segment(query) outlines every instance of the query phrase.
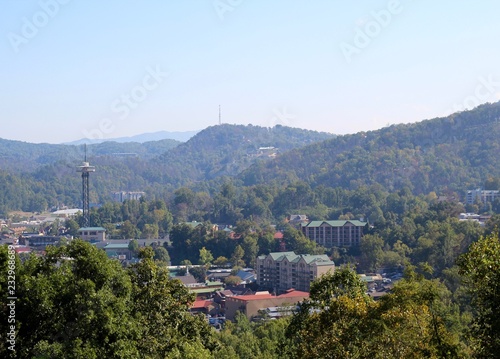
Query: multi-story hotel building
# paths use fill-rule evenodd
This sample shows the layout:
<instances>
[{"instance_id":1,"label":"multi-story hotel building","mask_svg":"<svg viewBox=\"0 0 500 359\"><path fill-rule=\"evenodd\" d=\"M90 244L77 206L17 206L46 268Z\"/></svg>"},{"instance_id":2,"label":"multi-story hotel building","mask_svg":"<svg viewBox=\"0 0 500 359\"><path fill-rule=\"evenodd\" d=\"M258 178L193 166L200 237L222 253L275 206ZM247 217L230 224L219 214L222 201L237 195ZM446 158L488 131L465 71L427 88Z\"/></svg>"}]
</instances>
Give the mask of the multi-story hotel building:
<instances>
[{"instance_id":1,"label":"multi-story hotel building","mask_svg":"<svg viewBox=\"0 0 500 359\"><path fill-rule=\"evenodd\" d=\"M466 196L466 203L469 204L474 204L476 200L477 199L479 199L484 205L488 202L494 202L496 198L500 198L500 191L496 190L485 190L477 189L475 190L468 190Z\"/></svg>"},{"instance_id":2,"label":"multi-story hotel building","mask_svg":"<svg viewBox=\"0 0 500 359\"><path fill-rule=\"evenodd\" d=\"M301 230L305 236L326 248L337 247L347 247L359 245L363 234L363 229L368 223L356 220L334 220L332 221L313 221L301 226Z\"/></svg>"},{"instance_id":3,"label":"multi-story hotel building","mask_svg":"<svg viewBox=\"0 0 500 359\"><path fill-rule=\"evenodd\" d=\"M140 200L141 197L145 196L145 192L139 191L118 191L116 192L112 192L112 197L115 202L123 202L126 200Z\"/></svg>"},{"instance_id":4,"label":"multi-story hotel building","mask_svg":"<svg viewBox=\"0 0 500 359\"><path fill-rule=\"evenodd\" d=\"M257 273L257 282L260 287L272 290L277 293L281 293L292 288L301 291L308 292L312 281L329 271L333 272L335 268L334 262L330 260L327 255L298 255L293 252L275 252L267 255L258 256L256 261Z\"/></svg>"}]
</instances>

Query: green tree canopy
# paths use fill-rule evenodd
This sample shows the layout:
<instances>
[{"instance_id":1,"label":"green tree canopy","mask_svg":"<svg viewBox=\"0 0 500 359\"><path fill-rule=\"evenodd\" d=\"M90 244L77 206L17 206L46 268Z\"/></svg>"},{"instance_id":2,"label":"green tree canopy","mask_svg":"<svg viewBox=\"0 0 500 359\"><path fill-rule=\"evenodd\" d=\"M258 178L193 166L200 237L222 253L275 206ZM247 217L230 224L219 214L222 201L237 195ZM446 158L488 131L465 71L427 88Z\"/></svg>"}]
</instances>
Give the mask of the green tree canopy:
<instances>
[{"instance_id":1,"label":"green tree canopy","mask_svg":"<svg viewBox=\"0 0 500 359\"><path fill-rule=\"evenodd\" d=\"M498 314L500 311L500 245L498 233L494 233L479 240L471 245L468 252L461 256L458 261L460 269L460 273L463 277L464 282L472 298L473 312L474 316L473 325L470 329L471 339L477 343L476 355L480 358L492 358L497 357L500 352L500 317Z\"/></svg>"},{"instance_id":2,"label":"green tree canopy","mask_svg":"<svg viewBox=\"0 0 500 359\"><path fill-rule=\"evenodd\" d=\"M170 257L168 251L163 247L158 247L154 249L154 259L168 265L170 262Z\"/></svg>"},{"instance_id":3,"label":"green tree canopy","mask_svg":"<svg viewBox=\"0 0 500 359\"><path fill-rule=\"evenodd\" d=\"M179 281L170 278L166 267L160 266L154 261L152 248L147 247L140 250L141 262L126 270L117 261L107 258L105 252L84 241L74 240L70 244L58 247L48 247L45 257L30 256L24 263L16 263L16 294L18 298L16 305L16 320L17 330L15 358L188 358L209 357L211 352L217 350L218 344L210 328L203 318L191 315L188 310L195 297ZM0 278L7 278L6 266L7 250L5 246L0 246ZM0 356L5 359L12 353L5 347L6 341L1 341L0 346ZM1 320L0 329L7 334L7 321ZM4 296L2 298L2 318L7 308ZM1 289L5 289L4 283L0 281Z\"/></svg>"},{"instance_id":4,"label":"green tree canopy","mask_svg":"<svg viewBox=\"0 0 500 359\"><path fill-rule=\"evenodd\" d=\"M286 356L294 358L416 358L461 358L465 356L457 334L450 331L447 326L451 318L442 301L443 297L439 289L443 287L410 273L408 278L401 281L394 288L394 292L383 296L378 303L365 294L366 286L354 271L346 267L331 274L326 274L311 284L310 298L301 303L287 330L287 336L291 340L283 342L282 348Z\"/></svg>"}]
</instances>

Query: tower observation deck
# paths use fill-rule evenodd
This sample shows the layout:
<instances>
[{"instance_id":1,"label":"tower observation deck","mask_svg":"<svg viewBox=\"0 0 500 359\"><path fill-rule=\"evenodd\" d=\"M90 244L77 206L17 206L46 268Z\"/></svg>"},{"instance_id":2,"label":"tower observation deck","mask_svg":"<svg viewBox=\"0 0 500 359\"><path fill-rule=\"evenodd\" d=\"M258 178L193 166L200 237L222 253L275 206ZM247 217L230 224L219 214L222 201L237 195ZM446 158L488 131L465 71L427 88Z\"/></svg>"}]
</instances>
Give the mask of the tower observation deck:
<instances>
[{"instance_id":1,"label":"tower observation deck","mask_svg":"<svg viewBox=\"0 0 500 359\"><path fill-rule=\"evenodd\" d=\"M82 172L82 194L83 216L83 227L90 227L89 206L89 175L91 172L95 172L95 167L90 165L87 161L87 157L86 144L85 147L85 157L84 161L82 165L77 167L77 172Z\"/></svg>"}]
</instances>

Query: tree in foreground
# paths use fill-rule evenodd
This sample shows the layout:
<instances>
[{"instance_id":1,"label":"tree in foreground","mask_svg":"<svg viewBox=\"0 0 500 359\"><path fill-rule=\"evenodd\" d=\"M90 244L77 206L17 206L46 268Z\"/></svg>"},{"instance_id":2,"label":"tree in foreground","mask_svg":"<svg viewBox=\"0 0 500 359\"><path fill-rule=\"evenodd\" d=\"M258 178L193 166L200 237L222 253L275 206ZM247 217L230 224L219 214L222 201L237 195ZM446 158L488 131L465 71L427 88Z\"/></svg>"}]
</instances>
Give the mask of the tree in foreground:
<instances>
[{"instance_id":1,"label":"tree in foreground","mask_svg":"<svg viewBox=\"0 0 500 359\"><path fill-rule=\"evenodd\" d=\"M249 358L262 359L274 359L287 358L279 354L278 346L285 338L285 330L288 323L288 319L284 318L277 320L257 322L250 322L244 314L238 312L235 322L226 322L225 327L216 335L223 345L214 357L222 359Z\"/></svg>"},{"instance_id":2,"label":"tree in foreground","mask_svg":"<svg viewBox=\"0 0 500 359\"><path fill-rule=\"evenodd\" d=\"M208 324L202 319L191 315L188 310L194 298L179 281L169 278L167 267L155 263L153 250L148 247L140 251L141 262L127 270L116 261L107 258L105 253L88 243L76 239L68 245L57 247L48 247L45 257L30 256L24 263L18 262L16 270L16 294L18 298L16 305L16 323L17 327L16 352L8 351L4 343L0 344L0 357L7 358L12 354L17 358L197 358L209 358L211 352L218 348ZM1 320L0 330L7 334L7 320ZM0 246L0 260L6 258L6 246ZM6 268L0 264L1 277L7 278ZM2 319L8 308L2 297ZM3 290L5 283L0 283Z\"/></svg>"},{"instance_id":3,"label":"tree in foreground","mask_svg":"<svg viewBox=\"0 0 500 359\"><path fill-rule=\"evenodd\" d=\"M217 348L217 344L213 337L211 329L203 317L191 315L188 310L194 299L194 295L178 280L170 278L168 271L165 267L157 265L153 258L153 251L149 246L140 251L140 262L132 267L130 271L133 286L132 293L132 300L134 307L134 318L141 329L140 338L137 344L141 354L147 357L156 358L210 358L210 352Z\"/></svg>"},{"instance_id":4,"label":"tree in foreground","mask_svg":"<svg viewBox=\"0 0 500 359\"><path fill-rule=\"evenodd\" d=\"M366 287L355 272L347 267L332 274L324 275L312 284L309 299L302 303L299 310L292 319L287 331L287 340L281 346L284 356L295 358L425 358L460 358L465 356L457 334L451 331L447 325L451 317L442 306L440 292L444 287L409 272L408 278L395 285L393 293L388 294L376 302L365 293Z\"/></svg>"},{"instance_id":5,"label":"tree in foreground","mask_svg":"<svg viewBox=\"0 0 500 359\"><path fill-rule=\"evenodd\" d=\"M471 303L474 317L472 325L469 332L471 340L474 342L475 356L479 358L497 358L500 352L500 244L498 231L479 240L471 245L468 252L464 254L460 257L458 262L464 283L471 297Z\"/></svg>"}]
</instances>

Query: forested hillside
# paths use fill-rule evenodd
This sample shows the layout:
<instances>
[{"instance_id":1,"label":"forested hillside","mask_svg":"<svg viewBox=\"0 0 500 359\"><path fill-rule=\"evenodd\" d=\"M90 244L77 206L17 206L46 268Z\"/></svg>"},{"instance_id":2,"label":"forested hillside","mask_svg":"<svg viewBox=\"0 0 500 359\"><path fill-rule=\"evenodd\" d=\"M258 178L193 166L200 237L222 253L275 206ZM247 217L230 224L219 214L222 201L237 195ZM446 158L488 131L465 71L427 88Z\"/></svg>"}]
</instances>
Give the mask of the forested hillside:
<instances>
[{"instance_id":1,"label":"forested hillside","mask_svg":"<svg viewBox=\"0 0 500 359\"><path fill-rule=\"evenodd\" d=\"M152 196L164 195L183 185L199 186L200 183L225 176L234 176L257 161L266 161L281 153L332 137L331 134L279 126L268 128L253 126L222 125L207 128L183 144L173 140L165 140L142 143L124 143L110 142L88 145L88 160L98 169L91 175L91 202L101 203L109 200L111 191L126 190L138 190L145 191ZM82 146L65 145L33 144L16 141L0 140L0 182L4 181L7 185L0 187L0 214L10 210L40 211L59 204L79 206L81 195L81 179L75 168L83 161L84 153ZM216 184L203 183L202 187L207 190ZM15 182L17 191L7 191Z\"/></svg>"},{"instance_id":2,"label":"forested hillside","mask_svg":"<svg viewBox=\"0 0 500 359\"><path fill-rule=\"evenodd\" d=\"M209 127L195 136L189 141L163 154L158 160L158 172L148 179L152 181L174 184L186 184L190 182L211 180L221 176L235 176L255 162L262 162L295 148L300 148L309 144L319 142L334 136L330 134L279 126L268 128L256 126L230 125L225 125Z\"/></svg>"},{"instance_id":3,"label":"forested hillside","mask_svg":"<svg viewBox=\"0 0 500 359\"><path fill-rule=\"evenodd\" d=\"M44 143L36 144L18 141L6 140L0 138L0 169L8 170L16 173L29 172L33 171L45 165L54 164L58 162L65 162L77 163L83 161L84 155L84 147L82 146ZM89 158L103 157L103 156L120 159L124 153L131 154L146 159L154 157L175 147L182 142L166 139L164 140L141 143L131 142L126 143L108 142L87 145L88 154Z\"/></svg>"},{"instance_id":4,"label":"forested hillside","mask_svg":"<svg viewBox=\"0 0 500 359\"><path fill-rule=\"evenodd\" d=\"M355 189L362 185L381 184L385 189L396 190L407 187L416 194L447 189L461 192L468 188L481 186L488 176L498 176L500 172L500 103L483 105L471 111L460 112L449 116L412 124L394 125L377 131L363 132L351 135L339 136L333 139L291 151L270 162L256 164L244 172L241 177L246 185L275 182L280 183L288 183L298 180L306 181L312 186L342 187L348 189Z\"/></svg>"},{"instance_id":5,"label":"forested hillside","mask_svg":"<svg viewBox=\"0 0 500 359\"><path fill-rule=\"evenodd\" d=\"M304 197L282 191L286 186L300 183L319 193L325 189L339 188L350 190L376 185L390 192L404 189L416 194L455 192L462 197L467 189L483 186L489 177L500 177L500 120L500 103L483 105L473 110L412 124L394 125L380 130L336 137L330 134L278 126L267 128L255 126L229 125L213 126L202 131L185 143L166 140L144 143L120 143L108 142L89 146L88 159L98 169L91 177L91 202L102 203L109 200L111 191L124 190L145 191L150 198L171 198L174 191L181 187L188 187L197 192L205 192L211 196L218 192L221 184L233 177L235 187L272 186L262 192L283 193L275 200L264 199L257 206L260 214L271 211L284 212L283 208L313 206L318 200L313 198L304 202ZM0 211L17 210L39 211L59 204L79 206L81 181L74 168L83 160L83 148L74 146L37 144L0 140L0 181L6 183L1 189ZM16 191L7 190L16 182ZM266 205L274 206L265 210Z\"/></svg>"}]
</instances>

